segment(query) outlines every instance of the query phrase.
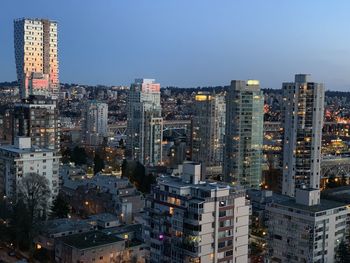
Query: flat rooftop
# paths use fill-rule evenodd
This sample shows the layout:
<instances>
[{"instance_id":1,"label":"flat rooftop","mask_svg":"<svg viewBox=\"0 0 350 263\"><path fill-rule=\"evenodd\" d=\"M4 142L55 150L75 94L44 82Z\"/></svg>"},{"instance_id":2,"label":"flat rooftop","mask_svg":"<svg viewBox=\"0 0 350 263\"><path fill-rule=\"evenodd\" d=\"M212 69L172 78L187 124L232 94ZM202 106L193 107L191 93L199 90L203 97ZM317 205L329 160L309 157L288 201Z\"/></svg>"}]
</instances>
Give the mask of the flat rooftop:
<instances>
[{"instance_id":1,"label":"flat rooftop","mask_svg":"<svg viewBox=\"0 0 350 263\"><path fill-rule=\"evenodd\" d=\"M41 231L42 233L51 234L57 234L59 233L72 231L85 230L93 229L93 226L86 221L84 220L80 220L64 218L65 219L58 219L50 220L46 222L42 225L42 229Z\"/></svg>"},{"instance_id":2,"label":"flat rooftop","mask_svg":"<svg viewBox=\"0 0 350 263\"><path fill-rule=\"evenodd\" d=\"M296 203L296 201L292 198L291 198L287 200L282 200L276 201L274 202L282 206L289 207L301 210L315 213L340 207L346 206L346 204L341 202L334 201L325 199L321 199L320 204L311 206Z\"/></svg>"},{"instance_id":3,"label":"flat rooftop","mask_svg":"<svg viewBox=\"0 0 350 263\"><path fill-rule=\"evenodd\" d=\"M125 241L121 238L98 231L94 231L90 232L84 233L73 235L72 235L61 238L62 242L67 245L81 250L88 249L94 247L103 246L115 243L123 242Z\"/></svg>"}]
</instances>

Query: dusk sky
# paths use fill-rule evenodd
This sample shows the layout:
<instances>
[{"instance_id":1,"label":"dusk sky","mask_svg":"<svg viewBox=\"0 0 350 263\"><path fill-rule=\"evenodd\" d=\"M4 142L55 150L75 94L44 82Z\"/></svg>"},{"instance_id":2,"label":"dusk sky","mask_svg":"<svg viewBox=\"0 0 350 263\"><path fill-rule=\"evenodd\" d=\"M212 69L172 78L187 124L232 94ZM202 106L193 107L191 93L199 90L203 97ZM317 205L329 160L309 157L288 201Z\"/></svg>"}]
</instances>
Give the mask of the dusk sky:
<instances>
[{"instance_id":1,"label":"dusk sky","mask_svg":"<svg viewBox=\"0 0 350 263\"><path fill-rule=\"evenodd\" d=\"M331 1L327 0L155 0L38 0L34 1L18 0L1 0L0 8L0 82L16 80L13 41L13 19L22 17L48 18L59 22L59 45L60 81L70 83L120 85L130 84L136 77L154 78L164 86L172 85L182 87L228 85L231 79L259 79L263 88L280 88L283 81L292 81L295 73L311 73L314 81L326 83L326 89L350 91L350 1L346 0Z\"/></svg>"}]
</instances>

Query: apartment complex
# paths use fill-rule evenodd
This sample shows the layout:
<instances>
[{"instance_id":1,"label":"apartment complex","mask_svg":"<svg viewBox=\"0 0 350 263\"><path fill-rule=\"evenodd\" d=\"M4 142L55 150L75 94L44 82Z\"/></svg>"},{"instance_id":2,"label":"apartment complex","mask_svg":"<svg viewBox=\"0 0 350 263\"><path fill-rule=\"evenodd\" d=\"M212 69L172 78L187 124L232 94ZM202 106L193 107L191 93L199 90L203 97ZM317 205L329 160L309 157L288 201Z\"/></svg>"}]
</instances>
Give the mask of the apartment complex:
<instances>
[{"instance_id":1,"label":"apartment complex","mask_svg":"<svg viewBox=\"0 0 350 263\"><path fill-rule=\"evenodd\" d=\"M226 121L224 167L224 178L226 182L232 182L241 185L246 188L258 188L261 182L262 147L263 143L263 109L264 101L263 92L261 91L259 81L255 80L242 81L240 80L233 80L226 96Z\"/></svg>"},{"instance_id":2,"label":"apartment complex","mask_svg":"<svg viewBox=\"0 0 350 263\"><path fill-rule=\"evenodd\" d=\"M54 150L36 147L32 147L30 138L26 137L15 137L15 145L10 145L0 146L0 190L2 194L8 197L15 197L17 192L17 186L19 181L24 177L34 173L41 175L48 179L51 192L54 196L58 194L59 180L59 159L55 154Z\"/></svg>"},{"instance_id":3,"label":"apartment complex","mask_svg":"<svg viewBox=\"0 0 350 263\"><path fill-rule=\"evenodd\" d=\"M60 150L60 123L58 109L56 105L57 101L43 96L31 96L20 103L16 104L11 114L12 116L12 141L17 136L25 136L31 138L31 144L40 148L46 148L54 150Z\"/></svg>"},{"instance_id":4,"label":"apartment complex","mask_svg":"<svg viewBox=\"0 0 350 263\"><path fill-rule=\"evenodd\" d=\"M324 199L320 200L320 191L317 189L304 189L296 188L296 198L290 198L276 200L267 204L266 210L267 218L266 222L268 227L268 246L269 250L268 254L269 262L273 263L276 262L313 262L317 263L322 262L335 262L335 257L339 243L346 239L348 230L347 222L349 219L350 207L343 203Z\"/></svg>"},{"instance_id":5,"label":"apartment complex","mask_svg":"<svg viewBox=\"0 0 350 263\"><path fill-rule=\"evenodd\" d=\"M59 72L58 67L58 41L57 22L44 19L38 19L22 18L14 21L14 38L15 56L17 76L18 82L20 86L20 94L23 99L31 95L42 95L49 96L59 91L59 81L58 76Z\"/></svg>"},{"instance_id":6,"label":"apartment complex","mask_svg":"<svg viewBox=\"0 0 350 263\"><path fill-rule=\"evenodd\" d=\"M153 166L162 164L162 149L163 127L163 119L161 115L160 92L160 84L156 83L154 79L136 79L134 83L131 85L128 96L127 109L128 109L127 130L127 139L126 143L127 155L131 158L140 162L145 165Z\"/></svg>"},{"instance_id":7,"label":"apartment complex","mask_svg":"<svg viewBox=\"0 0 350 263\"><path fill-rule=\"evenodd\" d=\"M85 142L89 145L98 145L102 143L103 138L107 136L108 128L108 104L95 101L89 101L86 106L85 111L85 125L84 129L85 133Z\"/></svg>"},{"instance_id":8,"label":"apartment complex","mask_svg":"<svg viewBox=\"0 0 350 263\"><path fill-rule=\"evenodd\" d=\"M145 231L146 238L150 244L150 262L241 262L248 263L248 235L250 207L245 197L245 192L237 190L226 184L217 183L201 182L200 177L201 168L199 163L184 163L182 176L159 177L158 184L154 186L146 203L147 219L147 227Z\"/></svg>"},{"instance_id":9,"label":"apartment complex","mask_svg":"<svg viewBox=\"0 0 350 263\"><path fill-rule=\"evenodd\" d=\"M215 95L205 92L198 92L195 97L194 114L192 120L191 144L192 148L192 160L201 163L203 171L205 171L207 167L214 166L222 166L223 160L223 151L225 128L225 109L226 111L224 96L222 95Z\"/></svg>"},{"instance_id":10,"label":"apartment complex","mask_svg":"<svg viewBox=\"0 0 350 263\"><path fill-rule=\"evenodd\" d=\"M283 124L284 128L283 161L283 171L282 194L294 196L296 188L300 188L303 185L309 188L320 189L320 174L322 133L324 109L324 85L309 81L310 75L300 74L295 76L295 82L289 83L283 83Z\"/></svg>"}]
</instances>

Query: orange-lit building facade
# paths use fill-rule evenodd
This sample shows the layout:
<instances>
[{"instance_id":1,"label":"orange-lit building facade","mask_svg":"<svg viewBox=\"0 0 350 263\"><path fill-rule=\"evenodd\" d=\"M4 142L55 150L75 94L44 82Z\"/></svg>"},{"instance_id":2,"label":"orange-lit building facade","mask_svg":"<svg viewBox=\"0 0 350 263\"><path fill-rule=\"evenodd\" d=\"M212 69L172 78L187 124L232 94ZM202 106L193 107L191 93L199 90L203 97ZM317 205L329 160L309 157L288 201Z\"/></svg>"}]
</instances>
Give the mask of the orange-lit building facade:
<instances>
[{"instance_id":1,"label":"orange-lit building facade","mask_svg":"<svg viewBox=\"0 0 350 263\"><path fill-rule=\"evenodd\" d=\"M57 22L44 19L36 19L22 18L14 21L14 36L15 58L18 82L20 86L20 94L23 99L31 95L46 95L48 96L59 91L58 48L58 41Z\"/></svg>"}]
</instances>

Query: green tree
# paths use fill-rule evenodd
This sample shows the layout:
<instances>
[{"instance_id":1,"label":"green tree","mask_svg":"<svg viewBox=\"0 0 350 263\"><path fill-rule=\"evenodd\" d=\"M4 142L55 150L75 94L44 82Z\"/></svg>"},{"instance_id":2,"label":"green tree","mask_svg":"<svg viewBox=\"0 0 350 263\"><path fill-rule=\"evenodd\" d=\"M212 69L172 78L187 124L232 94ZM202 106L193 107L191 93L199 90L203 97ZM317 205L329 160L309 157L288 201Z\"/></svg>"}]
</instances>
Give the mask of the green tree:
<instances>
[{"instance_id":1,"label":"green tree","mask_svg":"<svg viewBox=\"0 0 350 263\"><path fill-rule=\"evenodd\" d=\"M104 161L100 156L99 154L95 154L94 161L94 174L95 174L101 171L105 166Z\"/></svg>"},{"instance_id":2,"label":"green tree","mask_svg":"<svg viewBox=\"0 0 350 263\"><path fill-rule=\"evenodd\" d=\"M330 176L328 179L328 181L326 185L326 188L335 188L339 186L339 182L338 181L334 176Z\"/></svg>"},{"instance_id":3,"label":"green tree","mask_svg":"<svg viewBox=\"0 0 350 263\"><path fill-rule=\"evenodd\" d=\"M61 195L59 195L54 199L51 210L50 217L54 219L57 218L67 218L70 211L70 208L68 202L67 203Z\"/></svg>"},{"instance_id":4,"label":"green tree","mask_svg":"<svg viewBox=\"0 0 350 263\"><path fill-rule=\"evenodd\" d=\"M77 165L80 165L88 163L87 162L87 155L84 148L83 148L76 146L73 150L71 154L71 159L69 159Z\"/></svg>"},{"instance_id":5,"label":"green tree","mask_svg":"<svg viewBox=\"0 0 350 263\"><path fill-rule=\"evenodd\" d=\"M122 164L122 177L127 177L132 184L140 191L143 193L149 193L151 189L151 185L155 183L156 179L154 175L150 174L146 175L145 167L140 163L135 161L128 161L124 160Z\"/></svg>"}]
</instances>

